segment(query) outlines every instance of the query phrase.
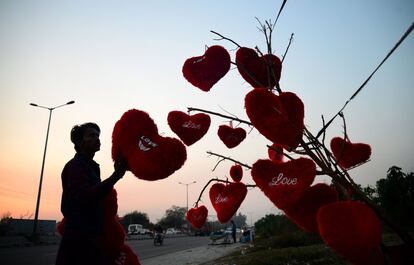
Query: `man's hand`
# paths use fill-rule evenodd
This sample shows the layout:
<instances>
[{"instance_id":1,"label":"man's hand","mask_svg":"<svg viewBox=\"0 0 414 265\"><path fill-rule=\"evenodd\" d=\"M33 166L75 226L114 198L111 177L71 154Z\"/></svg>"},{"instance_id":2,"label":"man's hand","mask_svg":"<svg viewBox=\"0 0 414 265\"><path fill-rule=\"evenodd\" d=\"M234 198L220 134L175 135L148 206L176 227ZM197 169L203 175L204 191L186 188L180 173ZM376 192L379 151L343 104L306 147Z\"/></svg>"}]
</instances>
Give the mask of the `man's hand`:
<instances>
[{"instance_id":1,"label":"man's hand","mask_svg":"<svg viewBox=\"0 0 414 265\"><path fill-rule=\"evenodd\" d=\"M114 164L114 173L118 178L122 178L123 177L125 173L128 168L127 161L119 158L119 159L116 160Z\"/></svg>"}]
</instances>

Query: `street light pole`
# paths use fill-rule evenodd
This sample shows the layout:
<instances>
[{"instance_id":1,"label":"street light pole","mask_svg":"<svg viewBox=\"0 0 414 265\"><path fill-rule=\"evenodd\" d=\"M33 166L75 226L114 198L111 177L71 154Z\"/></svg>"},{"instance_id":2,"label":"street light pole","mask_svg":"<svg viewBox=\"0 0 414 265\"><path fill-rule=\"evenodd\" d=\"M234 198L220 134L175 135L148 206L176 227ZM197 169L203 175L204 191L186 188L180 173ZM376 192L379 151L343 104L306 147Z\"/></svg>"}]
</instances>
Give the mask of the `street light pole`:
<instances>
[{"instance_id":1,"label":"street light pole","mask_svg":"<svg viewBox=\"0 0 414 265\"><path fill-rule=\"evenodd\" d=\"M44 169L48 139L51 120L52 112L53 110L64 106L69 105L74 103L74 101L70 101L66 103L55 107L49 108L51 107L45 107L34 103L30 103L31 106L42 108L49 110L49 117L47 131L44 150L42 163L39 186L38 190L36 206L34 223L33 226L33 230L32 234L33 238L35 238L37 234L37 230L38 216L40 200L42 184Z\"/></svg>"},{"instance_id":2,"label":"street light pole","mask_svg":"<svg viewBox=\"0 0 414 265\"><path fill-rule=\"evenodd\" d=\"M196 183L196 181L194 181L190 183L186 183L178 182L179 184L186 185L186 203L187 203L186 207L187 213L188 211L188 186L192 184Z\"/></svg>"}]
</instances>

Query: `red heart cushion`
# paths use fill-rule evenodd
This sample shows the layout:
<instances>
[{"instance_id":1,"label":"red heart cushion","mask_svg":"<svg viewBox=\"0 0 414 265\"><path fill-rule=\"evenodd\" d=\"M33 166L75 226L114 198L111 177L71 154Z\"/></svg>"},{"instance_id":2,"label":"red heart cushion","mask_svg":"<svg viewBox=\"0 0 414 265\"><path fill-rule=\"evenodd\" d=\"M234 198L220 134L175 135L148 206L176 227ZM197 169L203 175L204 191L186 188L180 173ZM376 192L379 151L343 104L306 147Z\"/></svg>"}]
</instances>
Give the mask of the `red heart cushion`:
<instances>
[{"instance_id":1,"label":"red heart cushion","mask_svg":"<svg viewBox=\"0 0 414 265\"><path fill-rule=\"evenodd\" d=\"M253 87L266 87L264 88L274 87L276 83L278 83L280 79L282 66L280 59L276 56L271 54L267 54L259 57L255 50L250 48L242 47L237 50L236 55L236 62L238 70L242 77Z\"/></svg>"},{"instance_id":2,"label":"red heart cushion","mask_svg":"<svg viewBox=\"0 0 414 265\"><path fill-rule=\"evenodd\" d=\"M283 92L278 96L266 89L262 88L255 88L246 95L245 100L246 113L254 126L261 134L274 143L280 144L284 146L284 148L288 149L297 147L302 137L304 126L304 106L300 98L296 96L296 94L289 92Z\"/></svg>"},{"instance_id":3,"label":"red heart cushion","mask_svg":"<svg viewBox=\"0 0 414 265\"><path fill-rule=\"evenodd\" d=\"M233 148L239 145L246 137L246 132L242 127L234 128L227 125L220 125L218 131L218 135L219 137L225 145L229 148Z\"/></svg>"},{"instance_id":4,"label":"red heart cushion","mask_svg":"<svg viewBox=\"0 0 414 265\"><path fill-rule=\"evenodd\" d=\"M203 226L206 221L208 213L208 212L207 208L203 205L201 205L201 206L193 208L190 209L186 214L186 219L190 222L192 226L198 229L199 229Z\"/></svg>"},{"instance_id":5,"label":"red heart cushion","mask_svg":"<svg viewBox=\"0 0 414 265\"><path fill-rule=\"evenodd\" d=\"M280 209L284 210L291 207L302 195L307 188L311 185L314 180L316 173L316 168L315 164L312 160L305 158L298 158L300 159L295 159L282 163L277 164L269 160L259 160L252 166L251 174L256 184L273 203Z\"/></svg>"},{"instance_id":6,"label":"red heart cushion","mask_svg":"<svg viewBox=\"0 0 414 265\"><path fill-rule=\"evenodd\" d=\"M243 183L239 182L237 183L230 183L226 185L219 183L214 184L210 189L209 194L210 200L214 209L216 210L218 220L222 223L226 223L231 219L238 209L243 201L247 193L247 187Z\"/></svg>"},{"instance_id":7,"label":"red heart cushion","mask_svg":"<svg viewBox=\"0 0 414 265\"><path fill-rule=\"evenodd\" d=\"M349 168L357 165L367 161L370 157L371 153L371 149L370 145L362 143L352 143L340 137L334 137L331 141L330 145L332 150L333 154L340 165L344 168Z\"/></svg>"},{"instance_id":8,"label":"red heart cushion","mask_svg":"<svg viewBox=\"0 0 414 265\"><path fill-rule=\"evenodd\" d=\"M124 244L121 250L120 256L121 254L123 257L124 258L120 257L120 262L123 262L122 265L139 265L141 264L139 261L138 257L133 251L129 245L125 244Z\"/></svg>"},{"instance_id":9,"label":"red heart cushion","mask_svg":"<svg viewBox=\"0 0 414 265\"><path fill-rule=\"evenodd\" d=\"M230 175L234 182L240 182L242 178L243 174L243 173L241 165L237 164L234 164L230 169Z\"/></svg>"},{"instance_id":10,"label":"red heart cushion","mask_svg":"<svg viewBox=\"0 0 414 265\"><path fill-rule=\"evenodd\" d=\"M280 163L284 162L283 147L280 145L276 143L273 143L271 147L272 148L268 148L268 156L271 161L276 163Z\"/></svg>"},{"instance_id":11,"label":"red heart cushion","mask_svg":"<svg viewBox=\"0 0 414 265\"><path fill-rule=\"evenodd\" d=\"M189 115L183 112L179 111L171 111L168 115L168 123L172 131L188 146L189 146L196 142L204 136L207 132L210 126L211 120L209 115L203 113L199 113L194 115Z\"/></svg>"},{"instance_id":12,"label":"red heart cushion","mask_svg":"<svg viewBox=\"0 0 414 265\"><path fill-rule=\"evenodd\" d=\"M317 215L317 221L319 225L319 231L321 236L325 243L347 259L355 263L366 264L372 253L380 246L381 240L381 224L375 213L364 203L356 201L343 201L329 204L320 208Z\"/></svg>"},{"instance_id":13,"label":"red heart cushion","mask_svg":"<svg viewBox=\"0 0 414 265\"><path fill-rule=\"evenodd\" d=\"M210 90L213 85L217 82L229 71L230 67L230 56L226 49L221 46L216 45L208 48L204 55L190 58L186 60L183 66L182 71L185 78L193 85L197 87L206 92Z\"/></svg>"},{"instance_id":14,"label":"red heart cushion","mask_svg":"<svg viewBox=\"0 0 414 265\"><path fill-rule=\"evenodd\" d=\"M338 201L338 195L337 191L333 188L323 183L319 183L306 189L303 194L293 206L285 210L285 214L300 227L304 230L310 232L318 232L318 224L316 220L316 216L319 208L330 203Z\"/></svg>"},{"instance_id":15,"label":"red heart cushion","mask_svg":"<svg viewBox=\"0 0 414 265\"><path fill-rule=\"evenodd\" d=\"M105 218L111 218L115 216L116 216L118 208L117 199L117 193L115 189L111 189L113 190L105 196L104 201L105 214Z\"/></svg>"},{"instance_id":16,"label":"red heart cushion","mask_svg":"<svg viewBox=\"0 0 414 265\"><path fill-rule=\"evenodd\" d=\"M119 121L115 125L112 136L112 157L114 160L118 157L123 157L127 159L128 165L128 169L138 178L151 181L166 178L180 168L186 160L186 148L179 139L167 137L163 137L158 134L158 130L154 122L147 113L136 109L132 109L124 113Z\"/></svg>"},{"instance_id":17,"label":"red heart cushion","mask_svg":"<svg viewBox=\"0 0 414 265\"><path fill-rule=\"evenodd\" d=\"M123 227L118 220L118 217L111 217L113 218L106 219L104 225L104 232L102 241L104 250L106 255L114 258L118 256L124 244L125 240L125 232Z\"/></svg>"}]
</instances>

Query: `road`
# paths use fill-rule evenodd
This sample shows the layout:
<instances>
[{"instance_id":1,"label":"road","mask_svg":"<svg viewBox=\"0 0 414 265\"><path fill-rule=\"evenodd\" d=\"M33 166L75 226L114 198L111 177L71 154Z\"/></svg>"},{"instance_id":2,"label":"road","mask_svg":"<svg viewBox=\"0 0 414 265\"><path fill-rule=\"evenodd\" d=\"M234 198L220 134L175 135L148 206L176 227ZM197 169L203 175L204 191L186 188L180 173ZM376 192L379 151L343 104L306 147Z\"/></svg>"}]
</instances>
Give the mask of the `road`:
<instances>
[{"instance_id":1,"label":"road","mask_svg":"<svg viewBox=\"0 0 414 265\"><path fill-rule=\"evenodd\" d=\"M0 264L3 265L53 265L55 261L58 245L50 245L46 246L16 247L0 248ZM163 246L154 246L152 240L131 240L127 242L139 257L142 260L187 249L207 245L209 241L208 237L186 237L165 238Z\"/></svg>"}]
</instances>

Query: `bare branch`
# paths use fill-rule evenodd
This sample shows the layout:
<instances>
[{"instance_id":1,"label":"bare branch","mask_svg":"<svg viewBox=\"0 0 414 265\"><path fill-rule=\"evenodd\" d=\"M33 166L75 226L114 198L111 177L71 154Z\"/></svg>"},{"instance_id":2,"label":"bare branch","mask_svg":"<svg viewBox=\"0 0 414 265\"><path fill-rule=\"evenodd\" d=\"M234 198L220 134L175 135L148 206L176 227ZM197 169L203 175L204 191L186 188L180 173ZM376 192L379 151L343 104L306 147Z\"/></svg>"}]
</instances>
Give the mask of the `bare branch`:
<instances>
[{"instance_id":1,"label":"bare branch","mask_svg":"<svg viewBox=\"0 0 414 265\"><path fill-rule=\"evenodd\" d=\"M237 46L238 48L242 47L240 45L231 39L228 38L223 36L223 35L220 34L214 31L210 30L211 33L212 31L212 33L217 35L221 37L221 39L215 39L218 40L226 40L231 42Z\"/></svg>"}]
</instances>

